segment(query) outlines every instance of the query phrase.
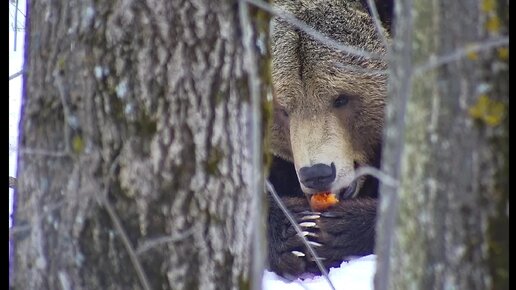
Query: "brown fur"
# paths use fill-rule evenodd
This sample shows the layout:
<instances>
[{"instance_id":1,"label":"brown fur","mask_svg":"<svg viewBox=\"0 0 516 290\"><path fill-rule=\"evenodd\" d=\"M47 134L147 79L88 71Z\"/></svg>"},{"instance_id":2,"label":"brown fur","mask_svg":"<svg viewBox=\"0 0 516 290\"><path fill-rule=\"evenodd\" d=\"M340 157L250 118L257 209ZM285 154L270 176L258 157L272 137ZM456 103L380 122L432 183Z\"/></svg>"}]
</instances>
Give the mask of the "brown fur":
<instances>
[{"instance_id":1,"label":"brown fur","mask_svg":"<svg viewBox=\"0 0 516 290\"><path fill-rule=\"evenodd\" d=\"M351 181L356 165L377 165L376 157L381 144L386 88L386 74L365 73L364 70L383 70L387 69L385 61L369 60L337 51L324 45L283 21L276 18L272 25L272 70L275 104L275 120L272 130L272 143L273 153L287 160L294 162L296 169L318 163L335 163L337 167L337 178L342 179L340 187L348 186ZM385 55L385 49L370 17L362 6L352 1L277 1L277 5L319 31L343 44L378 54ZM333 102L341 93L349 96L349 103L341 108L333 108ZM349 66L362 71L353 71Z\"/></svg>"},{"instance_id":2,"label":"brown fur","mask_svg":"<svg viewBox=\"0 0 516 290\"><path fill-rule=\"evenodd\" d=\"M271 25L272 57L272 72L275 110L271 145L274 156L269 178L298 223L314 222L317 226L303 228L309 239L317 244L316 251L327 269L336 266L349 257L371 254L374 249L377 200L377 181L371 177L361 178L351 196L346 193L355 187L350 185L356 170L359 166L379 166L380 161L386 92L386 75L376 73L371 70L387 70L386 60L368 59L337 51L325 45L276 17ZM385 48L364 5L365 0L278 0L276 6L287 11L325 35L345 45L380 55L385 55ZM269 225L268 229L269 269L285 277L295 278L305 272L320 273L289 221L274 201L269 200ZM315 188L329 185L305 186L298 179L300 168L314 168L329 167L333 162L336 174L330 190L336 194L345 192L344 196L359 198L342 199L336 206L321 214L312 212L305 195L327 189ZM382 7L380 14L385 23L391 20L392 0L376 0ZM335 107L335 100L340 96L346 96L348 101L345 105Z\"/></svg>"}]
</instances>

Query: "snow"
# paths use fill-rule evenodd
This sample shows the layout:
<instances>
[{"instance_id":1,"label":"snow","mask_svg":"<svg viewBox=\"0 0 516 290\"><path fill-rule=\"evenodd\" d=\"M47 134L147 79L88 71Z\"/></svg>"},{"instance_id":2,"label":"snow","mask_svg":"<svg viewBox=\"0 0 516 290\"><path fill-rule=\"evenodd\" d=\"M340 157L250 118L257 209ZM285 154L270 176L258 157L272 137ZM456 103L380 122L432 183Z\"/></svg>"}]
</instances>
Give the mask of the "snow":
<instances>
[{"instance_id":1,"label":"snow","mask_svg":"<svg viewBox=\"0 0 516 290\"><path fill-rule=\"evenodd\" d=\"M9 76L10 76L22 70L23 65L24 41L25 11L26 5L25 0L18 0L17 30L16 41L16 48L15 45L14 19L15 20L16 7L14 3L9 2ZM22 84L22 76L19 76L9 81L9 176L16 177L17 147L18 149L18 128L20 115ZM9 188L9 217L11 216L13 199L13 190ZM11 218L9 218L9 227L11 227Z\"/></svg>"},{"instance_id":2,"label":"snow","mask_svg":"<svg viewBox=\"0 0 516 290\"><path fill-rule=\"evenodd\" d=\"M374 290L373 283L376 261L376 255L369 255L342 263L339 268L331 268L328 275L336 290ZM303 279L298 279L294 281L289 281L285 280L274 273L266 270L263 277L263 290L328 290L332 289L329 285L328 281L322 276L316 276L312 278Z\"/></svg>"},{"instance_id":3,"label":"snow","mask_svg":"<svg viewBox=\"0 0 516 290\"><path fill-rule=\"evenodd\" d=\"M373 281L376 257L373 254L346 262L343 262L339 268L332 268L329 272L329 277L335 287L336 290L373 290ZM16 177L16 170L19 122L21 103L22 77L19 76L9 81L9 176ZM287 281L272 272L265 271L263 278L263 290L322 290L331 289L327 281L324 277L320 276L292 281ZM22 14L18 13L18 32L17 37L16 50L14 50L14 20L15 6L10 3L9 8L10 17L9 20L9 74L10 76L18 72L23 68L24 29L19 29L24 27L25 20ZM13 190L9 188L9 217L12 212ZM18 8L24 15L26 5L24 0L19 0ZM11 218L9 218L9 227L11 227Z\"/></svg>"}]
</instances>

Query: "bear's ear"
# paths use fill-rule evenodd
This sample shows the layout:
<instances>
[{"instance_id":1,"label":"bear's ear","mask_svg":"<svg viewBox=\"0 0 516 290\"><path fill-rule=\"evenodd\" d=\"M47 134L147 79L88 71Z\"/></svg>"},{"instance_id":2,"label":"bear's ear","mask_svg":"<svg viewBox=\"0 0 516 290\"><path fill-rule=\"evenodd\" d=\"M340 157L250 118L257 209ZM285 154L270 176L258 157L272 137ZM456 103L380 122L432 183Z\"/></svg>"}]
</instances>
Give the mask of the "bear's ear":
<instances>
[{"instance_id":1,"label":"bear's ear","mask_svg":"<svg viewBox=\"0 0 516 290\"><path fill-rule=\"evenodd\" d=\"M394 4L395 0L374 0L380 19L382 22L385 28L390 32L392 31L392 24L394 9ZM361 0L362 4L367 10L371 15L370 10L368 3L368 0Z\"/></svg>"}]
</instances>

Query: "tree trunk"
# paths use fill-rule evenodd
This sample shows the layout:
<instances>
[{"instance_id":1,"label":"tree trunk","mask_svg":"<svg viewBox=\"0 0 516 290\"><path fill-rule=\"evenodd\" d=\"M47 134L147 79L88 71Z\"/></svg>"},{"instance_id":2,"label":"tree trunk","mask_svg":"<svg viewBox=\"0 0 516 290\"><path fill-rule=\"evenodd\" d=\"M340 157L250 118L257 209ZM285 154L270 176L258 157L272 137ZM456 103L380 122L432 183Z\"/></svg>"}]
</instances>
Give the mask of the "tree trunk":
<instances>
[{"instance_id":1,"label":"tree trunk","mask_svg":"<svg viewBox=\"0 0 516 290\"><path fill-rule=\"evenodd\" d=\"M399 70L409 72L409 78L391 78L391 98L400 98L399 82L406 82L411 92L405 111L403 107L395 113L405 115L404 149L401 159L400 175L385 163L383 169L400 179L398 191L393 191L386 185L382 185L381 209L378 224L381 234L377 241L379 260L375 285L376 289L508 289L508 98L508 36L508 1L432 0L414 0L398 1L393 52L393 71L395 76L403 75ZM395 149L394 142L386 142L383 156L389 156ZM411 61L399 61L408 45L412 52ZM392 140L389 134L396 124L387 118L386 141ZM393 112L398 101L393 101L388 111ZM389 234L383 226L391 226Z\"/></svg>"},{"instance_id":2,"label":"tree trunk","mask_svg":"<svg viewBox=\"0 0 516 290\"><path fill-rule=\"evenodd\" d=\"M257 16L254 10L250 19L237 1L62 1L29 1L22 113L14 235L15 253L11 284L14 289L234 289L249 287L252 278L256 281L262 277L250 277L252 238L262 193L262 154L259 142L252 143L251 136L262 141L260 127L261 97L267 88L256 79L265 65L254 44L266 29L266 20Z\"/></svg>"}]
</instances>

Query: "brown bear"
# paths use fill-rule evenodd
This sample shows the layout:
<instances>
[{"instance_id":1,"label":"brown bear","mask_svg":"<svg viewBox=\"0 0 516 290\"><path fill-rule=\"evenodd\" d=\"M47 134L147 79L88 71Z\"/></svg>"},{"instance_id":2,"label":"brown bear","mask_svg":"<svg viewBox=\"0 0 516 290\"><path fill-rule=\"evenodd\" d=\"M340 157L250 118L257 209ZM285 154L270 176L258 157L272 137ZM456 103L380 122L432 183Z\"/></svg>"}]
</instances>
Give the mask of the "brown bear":
<instances>
[{"instance_id":1,"label":"brown bear","mask_svg":"<svg viewBox=\"0 0 516 290\"><path fill-rule=\"evenodd\" d=\"M343 261L354 256L361 256L373 253L375 232L378 182L370 176L354 179L356 170L363 166L379 167L380 163L387 81L387 62L383 57L370 58L337 50L334 46L315 39L285 19L274 17L271 23L272 73L275 107L271 143L273 161L269 175L269 180L296 219L326 268L337 266ZM365 0L303 0L295 1L280 0L273 4L278 8L286 11L319 32L343 45L365 51L380 57L386 55L386 46L374 24ZM268 231L269 269L287 278L295 278L304 273L321 273L291 224L275 203L270 197ZM314 212L309 203L311 196L321 192L331 192L338 198L338 203L324 212ZM378 1L379 12L384 24L390 24L392 1ZM385 25L382 32L389 40L389 26Z\"/></svg>"}]
</instances>

